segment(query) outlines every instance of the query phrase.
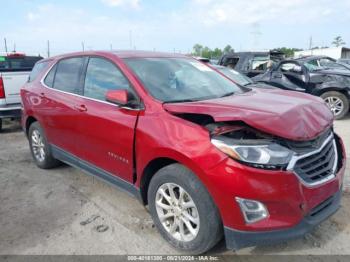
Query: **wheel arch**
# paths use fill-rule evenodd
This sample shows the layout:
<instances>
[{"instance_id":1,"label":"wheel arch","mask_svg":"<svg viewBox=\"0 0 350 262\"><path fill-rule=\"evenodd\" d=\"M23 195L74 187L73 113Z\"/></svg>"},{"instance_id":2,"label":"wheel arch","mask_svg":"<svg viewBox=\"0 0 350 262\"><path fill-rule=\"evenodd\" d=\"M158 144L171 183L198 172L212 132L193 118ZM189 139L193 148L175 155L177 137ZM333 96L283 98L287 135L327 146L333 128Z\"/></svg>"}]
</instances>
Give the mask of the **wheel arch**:
<instances>
[{"instance_id":1,"label":"wheel arch","mask_svg":"<svg viewBox=\"0 0 350 262\"><path fill-rule=\"evenodd\" d=\"M152 160L147 164L142 173L140 183L140 190L141 200L144 205L148 205L147 194L149 185L152 178L160 169L164 167L175 163L180 163L176 160L171 158L165 157L160 157Z\"/></svg>"},{"instance_id":2,"label":"wheel arch","mask_svg":"<svg viewBox=\"0 0 350 262\"><path fill-rule=\"evenodd\" d=\"M34 117L32 116L28 116L25 123L25 132L28 137L28 135L29 129L31 125L32 124L34 124L32 123L39 121Z\"/></svg>"}]
</instances>

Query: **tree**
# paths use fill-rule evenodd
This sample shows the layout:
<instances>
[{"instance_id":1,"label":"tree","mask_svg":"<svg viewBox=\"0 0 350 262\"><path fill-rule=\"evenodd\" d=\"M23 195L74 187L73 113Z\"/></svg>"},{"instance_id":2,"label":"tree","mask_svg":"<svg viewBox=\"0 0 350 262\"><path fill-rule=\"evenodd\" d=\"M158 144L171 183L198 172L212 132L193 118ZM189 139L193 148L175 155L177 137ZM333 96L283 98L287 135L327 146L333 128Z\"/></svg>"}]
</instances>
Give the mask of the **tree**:
<instances>
[{"instance_id":1,"label":"tree","mask_svg":"<svg viewBox=\"0 0 350 262\"><path fill-rule=\"evenodd\" d=\"M294 56L294 52L297 51L301 51L302 49L295 48L279 47L281 48L276 48L271 51L276 51L284 53L286 57L292 57Z\"/></svg>"},{"instance_id":2,"label":"tree","mask_svg":"<svg viewBox=\"0 0 350 262\"><path fill-rule=\"evenodd\" d=\"M335 47L344 46L346 44L343 40L341 36L336 36L338 37L335 37L332 43L332 45L337 46Z\"/></svg>"},{"instance_id":3,"label":"tree","mask_svg":"<svg viewBox=\"0 0 350 262\"><path fill-rule=\"evenodd\" d=\"M225 53L225 54L234 52L234 50L230 45L226 45L224 49L223 48L223 53Z\"/></svg>"},{"instance_id":4,"label":"tree","mask_svg":"<svg viewBox=\"0 0 350 262\"><path fill-rule=\"evenodd\" d=\"M199 44L195 44L193 47L193 55L197 56L201 56L202 54L203 46Z\"/></svg>"}]
</instances>

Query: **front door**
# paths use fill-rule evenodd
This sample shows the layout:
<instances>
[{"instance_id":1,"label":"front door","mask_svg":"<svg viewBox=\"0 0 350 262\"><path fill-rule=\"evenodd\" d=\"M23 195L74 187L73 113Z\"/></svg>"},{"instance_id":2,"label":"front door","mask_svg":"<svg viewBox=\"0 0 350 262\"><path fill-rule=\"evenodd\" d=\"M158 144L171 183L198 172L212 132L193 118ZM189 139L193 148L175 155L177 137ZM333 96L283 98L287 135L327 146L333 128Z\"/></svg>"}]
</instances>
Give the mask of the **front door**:
<instances>
[{"instance_id":1,"label":"front door","mask_svg":"<svg viewBox=\"0 0 350 262\"><path fill-rule=\"evenodd\" d=\"M85 79L84 92L81 106L85 111L81 113L78 119L80 136L78 142L83 160L92 165L119 177L128 182L132 182L133 178L133 168L134 162L133 158L134 136L137 118L139 113L137 110L125 109L106 101L105 96L108 90L126 89L130 92L135 94L126 78L112 61L99 57L91 57L88 62Z\"/></svg>"}]
</instances>

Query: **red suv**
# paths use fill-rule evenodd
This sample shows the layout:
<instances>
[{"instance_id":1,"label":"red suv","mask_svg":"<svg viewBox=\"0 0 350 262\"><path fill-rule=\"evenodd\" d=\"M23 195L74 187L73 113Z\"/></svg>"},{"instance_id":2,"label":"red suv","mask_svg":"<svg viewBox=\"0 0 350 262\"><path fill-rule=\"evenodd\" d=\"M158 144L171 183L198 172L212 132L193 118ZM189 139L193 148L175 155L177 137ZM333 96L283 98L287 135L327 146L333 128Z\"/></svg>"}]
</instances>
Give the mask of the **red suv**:
<instances>
[{"instance_id":1,"label":"red suv","mask_svg":"<svg viewBox=\"0 0 350 262\"><path fill-rule=\"evenodd\" d=\"M333 130L333 115L319 98L304 94L272 89L250 89L239 86L211 68L192 58L173 54L131 51L127 52L87 52L70 54L42 60L35 65L42 70L21 89L23 108L22 124L27 135L34 160L40 168L52 168L63 162L82 169L135 195L149 210L156 226L162 236L176 248L193 253L202 253L208 250L224 237L228 248L233 249L281 241L302 236L339 209L345 165L345 155L343 143Z\"/></svg>"}]
</instances>

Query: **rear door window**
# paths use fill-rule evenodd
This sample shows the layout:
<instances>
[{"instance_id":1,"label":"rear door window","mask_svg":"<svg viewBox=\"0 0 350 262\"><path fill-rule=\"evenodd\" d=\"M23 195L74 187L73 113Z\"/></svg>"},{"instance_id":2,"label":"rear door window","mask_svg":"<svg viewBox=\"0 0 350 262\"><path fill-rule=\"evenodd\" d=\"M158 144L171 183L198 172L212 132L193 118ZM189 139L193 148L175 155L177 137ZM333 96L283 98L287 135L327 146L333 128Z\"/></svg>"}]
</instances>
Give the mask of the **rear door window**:
<instances>
[{"instance_id":1,"label":"rear door window","mask_svg":"<svg viewBox=\"0 0 350 262\"><path fill-rule=\"evenodd\" d=\"M117 67L116 65L111 62L107 60L102 58L93 57L89 59L86 73L84 91L84 96L98 100L105 101L105 96L108 90L121 90L125 89L133 93L129 82L127 79Z\"/></svg>"},{"instance_id":2,"label":"rear door window","mask_svg":"<svg viewBox=\"0 0 350 262\"><path fill-rule=\"evenodd\" d=\"M75 57L73 58L69 58L61 60L57 65L57 68L54 80L53 88L59 90L75 94L81 94L81 87L82 79L81 79L84 61L86 59L82 57Z\"/></svg>"}]
</instances>

